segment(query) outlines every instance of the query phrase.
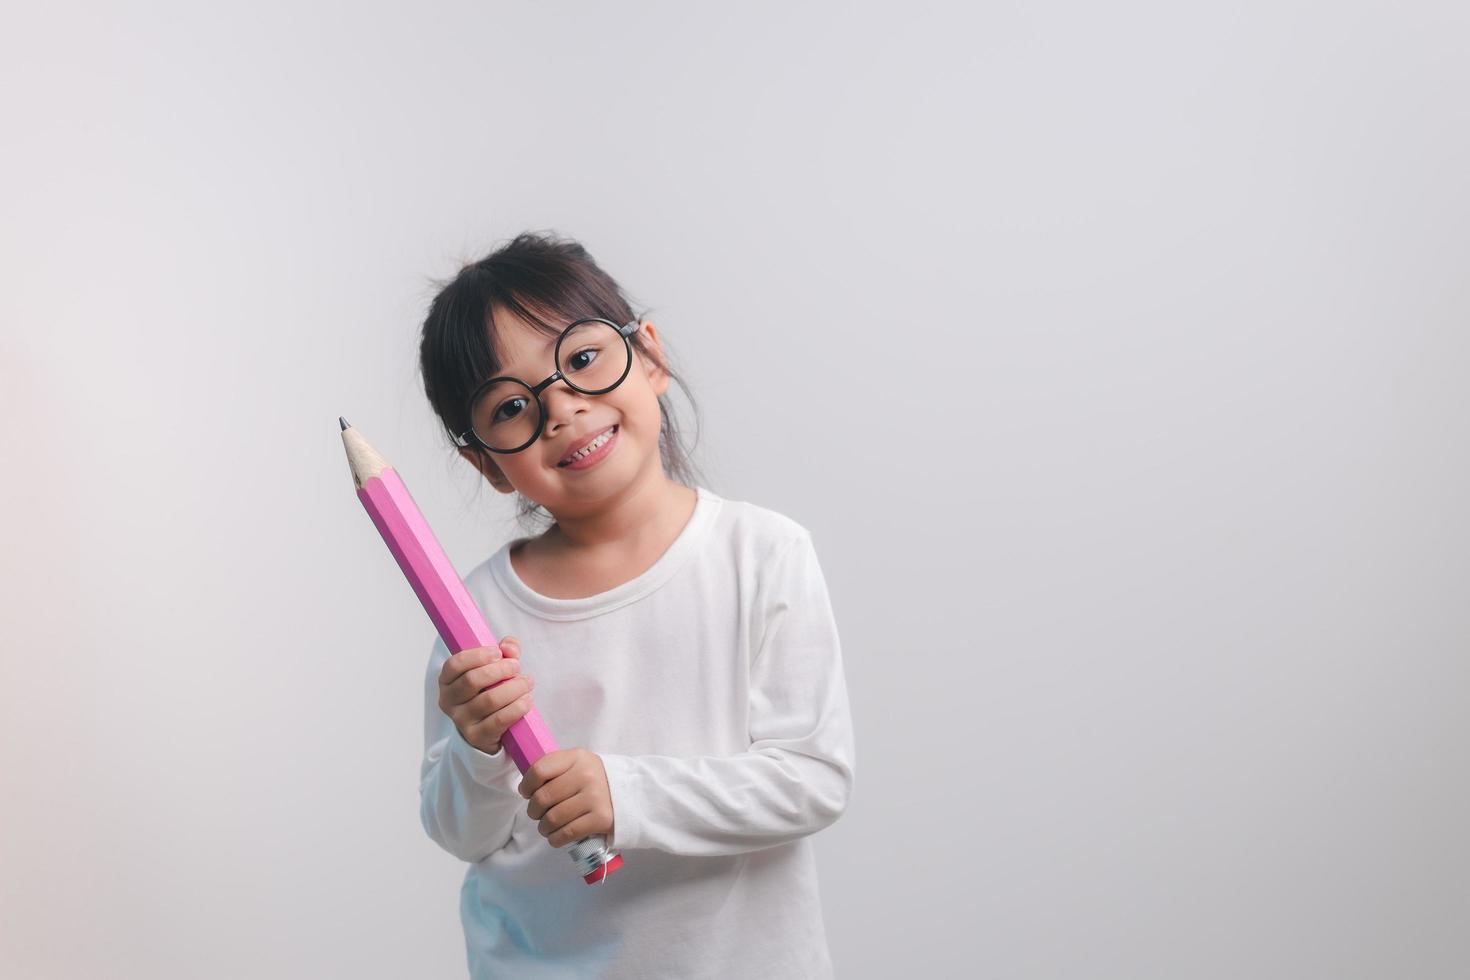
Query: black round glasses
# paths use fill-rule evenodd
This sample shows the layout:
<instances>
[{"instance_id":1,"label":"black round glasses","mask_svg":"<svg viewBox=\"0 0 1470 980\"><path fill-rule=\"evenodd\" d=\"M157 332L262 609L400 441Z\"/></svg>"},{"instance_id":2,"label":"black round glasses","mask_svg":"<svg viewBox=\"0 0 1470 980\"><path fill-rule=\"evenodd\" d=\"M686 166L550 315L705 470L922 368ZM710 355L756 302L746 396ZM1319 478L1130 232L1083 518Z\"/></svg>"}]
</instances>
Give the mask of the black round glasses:
<instances>
[{"instance_id":1,"label":"black round glasses","mask_svg":"<svg viewBox=\"0 0 1470 980\"><path fill-rule=\"evenodd\" d=\"M574 390L587 395L601 395L621 385L632 365L631 335L640 327L636 318L621 327L603 318L578 319L561 332L555 346L555 371L534 387L513 376L495 376L480 384L468 400L469 429L454 438L457 446L468 448L473 443L493 453L514 453L526 449L541 436L546 414L541 398L542 391L559 379Z\"/></svg>"}]
</instances>

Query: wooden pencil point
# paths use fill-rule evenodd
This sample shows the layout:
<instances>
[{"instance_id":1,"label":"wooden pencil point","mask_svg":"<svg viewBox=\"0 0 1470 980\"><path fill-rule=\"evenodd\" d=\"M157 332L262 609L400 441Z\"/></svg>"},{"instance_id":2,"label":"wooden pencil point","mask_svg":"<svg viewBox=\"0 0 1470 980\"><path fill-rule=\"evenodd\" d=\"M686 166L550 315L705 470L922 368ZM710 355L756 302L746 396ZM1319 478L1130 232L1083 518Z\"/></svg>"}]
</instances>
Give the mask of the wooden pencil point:
<instances>
[{"instance_id":1,"label":"wooden pencil point","mask_svg":"<svg viewBox=\"0 0 1470 980\"><path fill-rule=\"evenodd\" d=\"M341 434L355 486L359 491L366 486L369 480L381 476L382 472L389 467L387 460L382 457L355 428L344 427Z\"/></svg>"}]
</instances>

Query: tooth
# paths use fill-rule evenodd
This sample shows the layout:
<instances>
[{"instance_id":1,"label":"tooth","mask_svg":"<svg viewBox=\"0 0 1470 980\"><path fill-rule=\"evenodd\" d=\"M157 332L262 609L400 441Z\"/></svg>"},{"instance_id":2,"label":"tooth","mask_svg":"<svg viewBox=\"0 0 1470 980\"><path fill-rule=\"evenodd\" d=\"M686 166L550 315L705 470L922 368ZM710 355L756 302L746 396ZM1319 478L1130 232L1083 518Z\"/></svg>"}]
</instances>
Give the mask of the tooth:
<instances>
[{"instance_id":1,"label":"tooth","mask_svg":"<svg viewBox=\"0 0 1470 980\"><path fill-rule=\"evenodd\" d=\"M585 447L572 455L571 460L572 461L582 458L594 451L607 441L611 436L611 428Z\"/></svg>"}]
</instances>

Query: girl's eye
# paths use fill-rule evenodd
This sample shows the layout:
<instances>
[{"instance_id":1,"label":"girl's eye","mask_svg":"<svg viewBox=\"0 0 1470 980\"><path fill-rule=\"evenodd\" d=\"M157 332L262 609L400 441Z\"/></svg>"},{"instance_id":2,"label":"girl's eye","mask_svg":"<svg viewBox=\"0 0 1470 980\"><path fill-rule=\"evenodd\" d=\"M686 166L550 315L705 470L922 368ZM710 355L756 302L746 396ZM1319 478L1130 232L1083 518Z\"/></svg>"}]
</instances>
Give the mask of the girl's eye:
<instances>
[{"instance_id":1,"label":"girl's eye","mask_svg":"<svg viewBox=\"0 0 1470 980\"><path fill-rule=\"evenodd\" d=\"M568 364L572 371L581 371L595 360L599 352L596 348L589 347L574 353L568 359ZM585 356L586 360L582 360Z\"/></svg>"},{"instance_id":2,"label":"girl's eye","mask_svg":"<svg viewBox=\"0 0 1470 980\"><path fill-rule=\"evenodd\" d=\"M506 400L499 405L492 414L491 423L508 421L520 413L525 402L524 398L517 397Z\"/></svg>"}]
</instances>

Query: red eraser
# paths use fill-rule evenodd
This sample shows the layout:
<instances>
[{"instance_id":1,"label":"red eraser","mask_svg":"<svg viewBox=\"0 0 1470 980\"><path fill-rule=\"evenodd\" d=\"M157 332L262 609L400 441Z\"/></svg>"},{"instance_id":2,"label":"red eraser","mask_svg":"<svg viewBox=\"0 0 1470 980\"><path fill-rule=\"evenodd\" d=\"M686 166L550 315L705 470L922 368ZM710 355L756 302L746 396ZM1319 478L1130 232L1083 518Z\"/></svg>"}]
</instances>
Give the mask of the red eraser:
<instances>
[{"instance_id":1,"label":"red eraser","mask_svg":"<svg viewBox=\"0 0 1470 980\"><path fill-rule=\"evenodd\" d=\"M612 874L622 866L623 860L621 855L614 855L611 860L597 869L585 875L584 880L589 884L593 884Z\"/></svg>"}]
</instances>

